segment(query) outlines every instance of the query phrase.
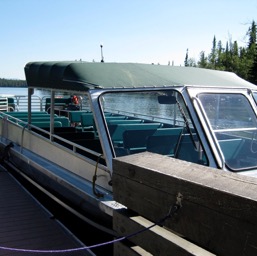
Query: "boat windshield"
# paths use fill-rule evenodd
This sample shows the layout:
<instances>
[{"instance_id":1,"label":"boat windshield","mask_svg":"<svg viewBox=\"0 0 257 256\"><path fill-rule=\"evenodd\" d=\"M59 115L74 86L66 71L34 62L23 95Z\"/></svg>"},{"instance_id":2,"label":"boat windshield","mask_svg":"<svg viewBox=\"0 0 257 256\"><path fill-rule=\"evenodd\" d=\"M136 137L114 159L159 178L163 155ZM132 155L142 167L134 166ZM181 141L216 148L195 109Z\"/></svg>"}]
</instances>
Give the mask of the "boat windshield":
<instances>
[{"instance_id":1,"label":"boat windshield","mask_svg":"<svg viewBox=\"0 0 257 256\"><path fill-rule=\"evenodd\" d=\"M216 138L224 157L227 168L233 171L239 171L256 168L257 166L257 122L256 115L250 103L245 95L237 93L202 93L198 95L207 117L212 130Z\"/></svg>"},{"instance_id":2,"label":"boat windshield","mask_svg":"<svg viewBox=\"0 0 257 256\"><path fill-rule=\"evenodd\" d=\"M116 156L131 154L147 151L157 153L184 160L207 165L208 161L202 147L190 116L188 112L183 99L180 93L174 90L164 91L158 91L154 91L112 92L106 93L102 96L100 101L104 110L106 125Z\"/></svg>"}]
</instances>

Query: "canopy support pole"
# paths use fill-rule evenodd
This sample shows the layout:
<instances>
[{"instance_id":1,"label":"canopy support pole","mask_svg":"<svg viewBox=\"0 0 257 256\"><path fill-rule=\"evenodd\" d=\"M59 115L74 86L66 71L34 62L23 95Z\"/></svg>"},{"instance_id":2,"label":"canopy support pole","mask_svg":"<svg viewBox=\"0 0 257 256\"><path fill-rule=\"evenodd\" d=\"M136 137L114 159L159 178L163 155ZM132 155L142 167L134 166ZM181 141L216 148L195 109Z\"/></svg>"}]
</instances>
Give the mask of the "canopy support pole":
<instances>
[{"instance_id":1,"label":"canopy support pole","mask_svg":"<svg viewBox=\"0 0 257 256\"><path fill-rule=\"evenodd\" d=\"M55 94L54 90L51 90L51 98L50 113L50 134L51 136L54 132L54 106Z\"/></svg>"}]
</instances>

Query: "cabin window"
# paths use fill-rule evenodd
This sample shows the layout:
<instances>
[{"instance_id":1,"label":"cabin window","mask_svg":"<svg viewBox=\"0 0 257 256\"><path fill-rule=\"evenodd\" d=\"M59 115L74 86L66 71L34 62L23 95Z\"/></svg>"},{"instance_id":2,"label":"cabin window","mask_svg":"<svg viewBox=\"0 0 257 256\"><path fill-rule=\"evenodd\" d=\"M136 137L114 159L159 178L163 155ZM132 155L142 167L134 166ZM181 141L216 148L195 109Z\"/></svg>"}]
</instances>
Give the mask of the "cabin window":
<instances>
[{"instance_id":1,"label":"cabin window","mask_svg":"<svg viewBox=\"0 0 257 256\"><path fill-rule=\"evenodd\" d=\"M194 126L183 99L180 93L174 90L170 91L153 91L105 93L101 99L102 107L104 111L106 125L116 156L127 155L147 151L165 155L196 163L207 164L207 159L203 150L197 134L195 131Z\"/></svg>"},{"instance_id":2,"label":"cabin window","mask_svg":"<svg viewBox=\"0 0 257 256\"><path fill-rule=\"evenodd\" d=\"M226 94L216 93L203 93L198 96L201 102L211 127L224 157L226 165L229 169L236 171L247 169L256 168L257 164L257 121L255 113L247 98L241 94L230 93Z\"/></svg>"}]
</instances>

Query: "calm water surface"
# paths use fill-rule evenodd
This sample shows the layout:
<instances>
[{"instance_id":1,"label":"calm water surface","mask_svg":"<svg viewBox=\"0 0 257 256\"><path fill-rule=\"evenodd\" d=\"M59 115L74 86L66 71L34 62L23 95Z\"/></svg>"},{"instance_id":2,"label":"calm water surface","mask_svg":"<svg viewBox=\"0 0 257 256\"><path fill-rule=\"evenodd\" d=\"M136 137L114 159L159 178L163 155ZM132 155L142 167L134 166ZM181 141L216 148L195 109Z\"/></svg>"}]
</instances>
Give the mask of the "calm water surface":
<instances>
[{"instance_id":1,"label":"calm water surface","mask_svg":"<svg viewBox=\"0 0 257 256\"><path fill-rule=\"evenodd\" d=\"M18 87L0 87L0 95L27 95L28 93L28 89L23 87L24 88ZM48 90L37 90L36 88L34 95L36 95L40 97L46 96L50 95L50 91Z\"/></svg>"}]
</instances>

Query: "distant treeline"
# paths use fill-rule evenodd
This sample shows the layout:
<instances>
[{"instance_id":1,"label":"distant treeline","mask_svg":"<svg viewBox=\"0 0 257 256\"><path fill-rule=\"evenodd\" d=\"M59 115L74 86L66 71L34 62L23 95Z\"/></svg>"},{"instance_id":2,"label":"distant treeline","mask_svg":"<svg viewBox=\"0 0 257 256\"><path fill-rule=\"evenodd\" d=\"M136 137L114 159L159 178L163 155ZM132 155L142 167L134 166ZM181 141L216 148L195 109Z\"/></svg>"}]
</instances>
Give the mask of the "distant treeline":
<instances>
[{"instance_id":1,"label":"distant treeline","mask_svg":"<svg viewBox=\"0 0 257 256\"><path fill-rule=\"evenodd\" d=\"M27 84L25 80L12 79L8 79L0 78L0 87L27 87Z\"/></svg>"}]
</instances>

